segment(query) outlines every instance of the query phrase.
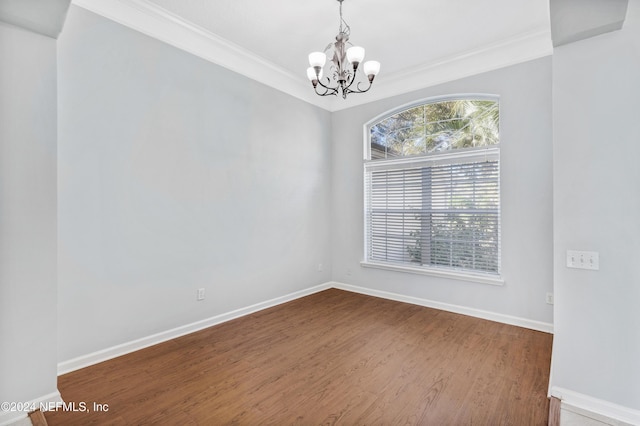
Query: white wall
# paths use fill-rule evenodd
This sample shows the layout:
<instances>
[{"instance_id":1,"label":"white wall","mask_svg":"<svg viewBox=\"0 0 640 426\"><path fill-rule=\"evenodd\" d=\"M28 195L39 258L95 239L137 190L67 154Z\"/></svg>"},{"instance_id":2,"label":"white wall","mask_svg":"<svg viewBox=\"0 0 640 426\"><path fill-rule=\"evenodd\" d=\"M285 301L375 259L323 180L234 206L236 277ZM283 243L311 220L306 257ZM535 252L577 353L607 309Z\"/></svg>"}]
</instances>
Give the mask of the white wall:
<instances>
[{"instance_id":1,"label":"white wall","mask_svg":"<svg viewBox=\"0 0 640 426\"><path fill-rule=\"evenodd\" d=\"M0 401L28 401L56 392L56 40L0 23L0 321ZM0 423L13 413L0 413Z\"/></svg>"},{"instance_id":2,"label":"white wall","mask_svg":"<svg viewBox=\"0 0 640 426\"><path fill-rule=\"evenodd\" d=\"M72 7L59 40L59 245L59 272L58 325L60 362L329 281L331 277L330 234L330 114L322 110L77 7ZM206 301L196 302L196 289L206 287Z\"/></svg>"},{"instance_id":3,"label":"white wall","mask_svg":"<svg viewBox=\"0 0 640 426\"><path fill-rule=\"evenodd\" d=\"M552 145L551 122L551 59L549 57L490 72L337 112L332 115L333 146L332 155L333 177L332 181L333 271L334 281L445 303L457 305L547 323L553 323L552 306L545 304L545 294L552 291ZM497 286L360 267L363 257L363 124L378 115L407 103L429 97L460 93L486 93L499 95L501 108L501 180L502 202L502 266L505 285Z\"/></svg>"},{"instance_id":4,"label":"white wall","mask_svg":"<svg viewBox=\"0 0 640 426\"><path fill-rule=\"evenodd\" d=\"M640 140L637 129L640 107L640 1L629 1L628 17L622 30L557 48L553 58L554 180L554 238L555 326L552 385L640 411L640 269L636 266L640 250ZM566 268L565 256L568 249L596 251L600 252L600 271L589 271Z\"/></svg>"}]
</instances>

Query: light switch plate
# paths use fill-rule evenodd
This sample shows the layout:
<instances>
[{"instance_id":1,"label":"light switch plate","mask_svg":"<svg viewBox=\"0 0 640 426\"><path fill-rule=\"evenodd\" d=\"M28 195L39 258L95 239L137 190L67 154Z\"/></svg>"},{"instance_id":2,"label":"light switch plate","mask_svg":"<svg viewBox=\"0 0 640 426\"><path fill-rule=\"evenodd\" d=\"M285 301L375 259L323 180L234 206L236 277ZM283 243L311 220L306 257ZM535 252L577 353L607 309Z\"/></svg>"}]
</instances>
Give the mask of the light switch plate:
<instances>
[{"instance_id":1,"label":"light switch plate","mask_svg":"<svg viewBox=\"0 0 640 426\"><path fill-rule=\"evenodd\" d=\"M584 269L591 270L599 270L599 252L583 251L567 250L567 267L572 268Z\"/></svg>"}]
</instances>

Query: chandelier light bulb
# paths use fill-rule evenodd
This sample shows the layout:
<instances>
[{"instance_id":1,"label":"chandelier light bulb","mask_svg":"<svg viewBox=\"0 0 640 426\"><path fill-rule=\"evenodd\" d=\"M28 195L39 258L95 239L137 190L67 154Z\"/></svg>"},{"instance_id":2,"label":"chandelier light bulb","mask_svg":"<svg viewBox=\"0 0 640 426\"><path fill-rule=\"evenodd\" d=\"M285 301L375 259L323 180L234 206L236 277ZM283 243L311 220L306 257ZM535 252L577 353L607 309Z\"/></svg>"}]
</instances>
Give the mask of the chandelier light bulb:
<instances>
[{"instance_id":1,"label":"chandelier light bulb","mask_svg":"<svg viewBox=\"0 0 640 426\"><path fill-rule=\"evenodd\" d=\"M326 54L325 54L321 52L312 52L309 56L309 63L311 67L321 67L321 68L325 65L326 59Z\"/></svg>"},{"instance_id":2,"label":"chandelier light bulb","mask_svg":"<svg viewBox=\"0 0 640 426\"><path fill-rule=\"evenodd\" d=\"M365 54L365 49L359 46L353 46L353 47L348 48L346 53L348 61L354 65L356 68L359 63L361 63L364 58Z\"/></svg>"},{"instance_id":3,"label":"chandelier light bulb","mask_svg":"<svg viewBox=\"0 0 640 426\"><path fill-rule=\"evenodd\" d=\"M322 79L323 74L323 70L321 67L319 73L317 75L314 67L310 67L308 68L307 69L307 76L308 78L312 83L315 79L316 81Z\"/></svg>"},{"instance_id":4,"label":"chandelier light bulb","mask_svg":"<svg viewBox=\"0 0 640 426\"><path fill-rule=\"evenodd\" d=\"M308 69L307 67L307 76L310 81L317 80L318 78L313 67L309 67Z\"/></svg>"},{"instance_id":5,"label":"chandelier light bulb","mask_svg":"<svg viewBox=\"0 0 640 426\"><path fill-rule=\"evenodd\" d=\"M364 63L364 70L365 76L366 74L371 82L375 76L379 73L380 67L380 63L377 61L368 61Z\"/></svg>"}]
</instances>

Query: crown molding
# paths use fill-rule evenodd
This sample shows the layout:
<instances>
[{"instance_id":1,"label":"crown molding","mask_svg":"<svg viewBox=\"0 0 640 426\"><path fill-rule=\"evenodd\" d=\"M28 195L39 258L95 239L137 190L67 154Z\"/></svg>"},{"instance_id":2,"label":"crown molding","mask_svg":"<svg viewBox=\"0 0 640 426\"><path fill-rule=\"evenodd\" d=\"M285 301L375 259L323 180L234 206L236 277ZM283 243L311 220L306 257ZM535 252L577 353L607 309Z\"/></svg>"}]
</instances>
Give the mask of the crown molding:
<instances>
[{"instance_id":1,"label":"crown molding","mask_svg":"<svg viewBox=\"0 0 640 426\"><path fill-rule=\"evenodd\" d=\"M549 28L544 28L538 30L520 34L506 40L445 58L409 69L390 74L383 74L366 97L353 97L342 103L335 106L331 111L336 111L425 88L513 65L551 55L553 51L551 40L551 32Z\"/></svg>"},{"instance_id":2,"label":"crown molding","mask_svg":"<svg viewBox=\"0 0 640 426\"><path fill-rule=\"evenodd\" d=\"M146 0L72 0L73 4L164 42L185 51L297 98L332 112L337 111L477 74L550 55L553 51L550 28L524 33L503 41L445 58L404 71L379 76L373 89L364 96L343 99L336 97L320 97L315 94L305 76L298 76L260 56L190 22Z\"/></svg>"},{"instance_id":3,"label":"crown molding","mask_svg":"<svg viewBox=\"0 0 640 426\"><path fill-rule=\"evenodd\" d=\"M311 89L306 77L302 79L283 68L253 53L146 0L72 0L73 4L199 57L307 102L329 110L330 100L318 97Z\"/></svg>"}]
</instances>

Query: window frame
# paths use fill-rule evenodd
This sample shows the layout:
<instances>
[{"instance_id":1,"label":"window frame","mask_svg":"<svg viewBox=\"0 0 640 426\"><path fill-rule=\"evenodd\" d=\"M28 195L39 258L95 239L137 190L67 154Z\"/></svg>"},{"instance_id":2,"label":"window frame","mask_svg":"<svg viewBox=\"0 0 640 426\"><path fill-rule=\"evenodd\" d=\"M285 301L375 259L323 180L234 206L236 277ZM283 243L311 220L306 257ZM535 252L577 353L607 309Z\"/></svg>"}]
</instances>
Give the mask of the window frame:
<instances>
[{"instance_id":1,"label":"window frame","mask_svg":"<svg viewBox=\"0 0 640 426\"><path fill-rule=\"evenodd\" d=\"M500 95L473 93L463 93L425 98L401 105L376 116L363 125L363 237L363 259L360 263L362 267L432 276L493 285L504 285L504 280L502 274L502 236L501 232L502 218L502 204L500 154L500 143L481 148L470 148L447 151L436 154L432 154L401 157L396 158L371 160L371 128L383 120L407 110L429 104L459 100L483 100L497 102L500 111ZM420 162L437 162L439 158L455 156L463 157L476 152L479 157L483 151L498 158L498 192L499 196L498 209L498 225L499 229L498 246L498 274L459 270L450 270L426 265L416 266L400 263L369 260L367 210L367 200L369 196L367 185L368 164L416 164ZM501 113L499 119L501 123Z\"/></svg>"}]
</instances>

